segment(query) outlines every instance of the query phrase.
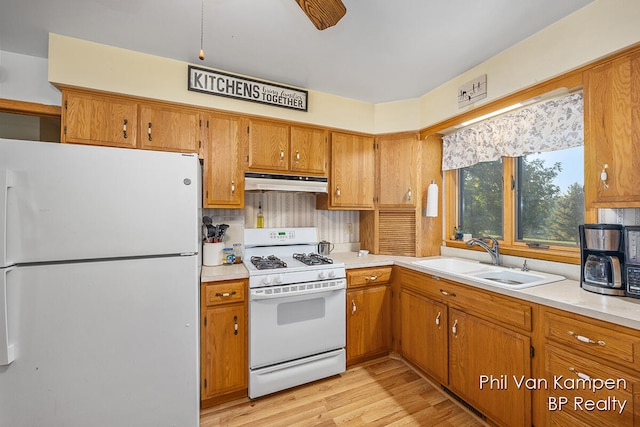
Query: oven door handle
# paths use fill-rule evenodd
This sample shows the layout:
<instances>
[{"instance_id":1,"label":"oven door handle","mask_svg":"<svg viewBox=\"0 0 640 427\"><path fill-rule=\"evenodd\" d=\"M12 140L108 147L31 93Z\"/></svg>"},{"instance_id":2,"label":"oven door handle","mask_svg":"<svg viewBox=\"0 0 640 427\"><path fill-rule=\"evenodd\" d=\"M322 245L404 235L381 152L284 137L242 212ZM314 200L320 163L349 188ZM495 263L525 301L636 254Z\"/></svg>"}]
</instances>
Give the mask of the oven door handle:
<instances>
[{"instance_id":1,"label":"oven door handle","mask_svg":"<svg viewBox=\"0 0 640 427\"><path fill-rule=\"evenodd\" d=\"M301 297L309 295L326 293L325 294L346 290L344 286L339 286L341 287L311 289L299 291L280 293L276 293L266 294L262 293L256 294L252 292L249 298L253 301L261 300L278 299Z\"/></svg>"}]
</instances>

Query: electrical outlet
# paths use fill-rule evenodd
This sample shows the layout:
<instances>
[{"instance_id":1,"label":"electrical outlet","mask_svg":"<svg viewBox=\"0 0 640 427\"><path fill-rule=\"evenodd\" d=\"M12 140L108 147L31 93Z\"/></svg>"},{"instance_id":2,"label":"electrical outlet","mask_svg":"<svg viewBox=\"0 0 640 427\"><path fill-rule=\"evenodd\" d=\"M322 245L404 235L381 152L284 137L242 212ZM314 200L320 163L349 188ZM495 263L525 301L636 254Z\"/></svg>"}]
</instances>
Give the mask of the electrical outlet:
<instances>
[{"instance_id":1,"label":"electrical outlet","mask_svg":"<svg viewBox=\"0 0 640 427\"><path fill-rule=\"evenodd\" d=\"M352 234L353 232L353 223L349 222L351 223L347 223L347 232L348 234Z\"/></svg>"}]
</instances>

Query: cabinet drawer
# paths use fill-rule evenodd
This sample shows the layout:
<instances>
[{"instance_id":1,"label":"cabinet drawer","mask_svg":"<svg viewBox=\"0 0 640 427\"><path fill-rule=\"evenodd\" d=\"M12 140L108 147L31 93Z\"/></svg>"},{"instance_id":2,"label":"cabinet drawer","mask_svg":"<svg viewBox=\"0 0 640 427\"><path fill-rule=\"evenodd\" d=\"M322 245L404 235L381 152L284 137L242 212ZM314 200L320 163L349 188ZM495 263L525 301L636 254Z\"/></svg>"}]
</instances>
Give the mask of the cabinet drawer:
<instances>
[{"instance_id":1,"label":"cabinet drawer","mask_svg":"<svg viewBox=\"0 0 640 427\"><path fill-rule=\"evenodd\" d=\"M621 426L637 426L640 421L640 414L637 407L640 402L640 379L605 364L585 359L580 352L576 353L565 351L548 344L545 348L545 373L544 378L548 383L540 383L540 388L553 399L544 401L556 403L563 399L565 404L561 410L557 406L552 409L548 407L546 425L566 425L563 412L582 421L574 425ZM600 402L599 409L587 409L589 401ZM603 410L604 403L609 404L609 409ZM624 410L620 413L620 404L625 404ZM614 401L621 402L614 406Z\"/></svg>"},{"instance_id":2,"label":"cabinet drawer","mask_svg":"<svg viewBox=\"0 0 640 427\"><path fill-rule=\"evenodd\" d=\"M389 282L391 275L392 267L388 267L372 268L368 268L351 270L347 270L346 274L347 278L347 282L349 287L365 286Z\"/></svg>"},{"instance_id":3,"label":"cabinet drawer","mask_svg":"<svg viewBox=\"0 0 640 427\"><path fill-rule=\"evenodd\" d=\"M205 295L205 302L206 306L224 304L234 302L245 301L245 281L241 280L237 281L230 281L211 284L207 284Z\"/></svg>"},{"instance_id":4,"label":"cabinet drawer","mask_svg":"<svg viewBox=\"0 0 640 427\"><path fill-rule=\"evenodd\" d=\"M614 362L630 368L640 369L640 336L610 323L573 315L566 316L545 309L544 316L544 326L545 336L547 340L566 345L572 349Z\"/></svg>"},{"instance_id":5,"label":"cabinet drawer","mask_svg":"<svg viewBox=\"0 0 640 427\"><path fill-rule=\"evenodd\" d=\"M433 275L415 272L408 270L402 270L400 279L402 287L412 289L428 297L445 302L451 306L460 308L466 312L474 314L504 325L509 325L527 331L532 331L532 305L528 303L507 297L488 291L481 290L473 287L443 279Z\"/></svg>"}]
</instances>

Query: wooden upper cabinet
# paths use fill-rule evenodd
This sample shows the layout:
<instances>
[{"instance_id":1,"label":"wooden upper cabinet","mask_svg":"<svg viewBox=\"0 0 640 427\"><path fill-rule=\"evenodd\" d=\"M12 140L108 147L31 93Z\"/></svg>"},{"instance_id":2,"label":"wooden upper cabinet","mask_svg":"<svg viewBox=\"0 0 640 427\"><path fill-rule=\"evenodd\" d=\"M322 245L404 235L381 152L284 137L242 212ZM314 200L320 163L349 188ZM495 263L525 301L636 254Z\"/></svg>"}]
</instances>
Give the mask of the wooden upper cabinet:
<instances>
[{"instance_id":1,"label":"wooden upper cabinet","mask_svg":"<svg viewBox=\"0 0 640 427\"><path fill-rule=\"evenodd\" d=\"M137 103L115 97L69 91L63 91L62 128L61 141L65 143L75 143L130 148L135 148L137 139Z\"/></svg>"},{"instance_id":2,"label":"wooden upper cabinet","mask_svg":"<svg viewBox=\"0 0 640 427\"><path fill-rule=\"evenodd\" d=\"M328 153L327 130L319 128L295 126L291 126L290 131L290 161L291 171L305 174L309 174L323 176L327 176Z\"/></svg>"},{"instance_id":3,"label":"wooden upper cabinet","mask_svg":"<svg viewBox=\"0 0 640 427\"><path fill-rule=\"evenodd\" d=\"M248 161L247 170L268 172L326 176L327 172L327 131L322 128L292 125L282 122L253 119L249 119L249 126Z\"/></svg>"},{"instance_id":4,"label":"wooden upper cabinet","mask_svg":"<svg viewBox=\"0 0 640 427\"><path fill-rule=\"evenodd\" d=\"M331 169L328 199L329 208L346 209L373 210L374 205L375 184L374 186L375 164L374 137L336 132L332 132L331 137Z\"/></svg>"},{"instance_id":5,"label":"wooden upper cabinet","mask_svg":"<svg viewBox=\"0 0 640 427\"><path fill-rule=\"evenodd\" d=\"M640 53L634 53L597 66L585 72L584 77L585 127L585 203L587 207L597 208L608 207L640 207L640 188L637 184L640 180ZM606 186L600 177L603 169L606 173Z\"/></svg>"},{"instance_id":6,"label":"wooden upper cabinet","mask_svg":"<svg viewBox=\"0 0 640 427\"><path fill-rule=\"evenodd\" d=\"M277 122L251 119L249 120L248 167L249 170L262 171L272 171L285 172L289 171L289 125Z\"/></svg>"},{"instance_id":7,"label":"wooden upper cabinet","mask_svg":"<svg viewBox=\"0 0 640 427\"><path fill-rule=\"evenodd\" d=\"M219 114L202 114L205 147L204 176L204 207L211 208L244 208L244 172L242 161L244 155L243 150L246 132L246 120L239 117Z\"/></svg>"},{"instance_id":8,"label":"wooden upper cabinet","mask_svg":"<svg viewBox=\"0 0 640 427\"><path fill-rule=\"evenodd\" d=\"M420 194L418 179L418 134L402 134L378 137L376 141L377 157L378 207L416 207L416 201Z\"/></svg>"},{"instance_id":9,"label":"wooden upper cabinet","mask_svg":"<svg viewBox=\"0 0 640 427\"><path fill-rule=\"evenodd\" d=\"M176 108L158 105L148 105L142 104L140 107L140 143L139 148L154 150L167 151L199 153L200 149L199 144L199 129L198 112L183 108Z\"/></svg>"}]
</instances>

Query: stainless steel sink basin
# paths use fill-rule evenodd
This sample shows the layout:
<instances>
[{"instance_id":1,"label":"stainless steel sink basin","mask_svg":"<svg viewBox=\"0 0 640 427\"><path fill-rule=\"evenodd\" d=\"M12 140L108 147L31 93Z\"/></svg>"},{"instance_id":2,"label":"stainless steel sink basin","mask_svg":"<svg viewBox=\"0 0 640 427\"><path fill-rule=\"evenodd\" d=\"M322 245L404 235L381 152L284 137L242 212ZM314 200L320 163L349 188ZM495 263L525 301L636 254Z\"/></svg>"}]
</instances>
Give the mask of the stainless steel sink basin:
<instances>
[{"instance_id":1,"label":"stainless steel sink basin","mask_svg":"<svg viewBox=\"0 0 640 427\"><path fill-rule=\"evenodd\" d=\"M565 278L561 276L535 271L522 271L513 268L483 264L475 261L465 260L457 258L453 258L442 257L411 262L415 265L432 271L446 273L450 275L464 279L471 282L483 283L510 289L523 289L564 280Z\"/></svg>"}]
</instances>

